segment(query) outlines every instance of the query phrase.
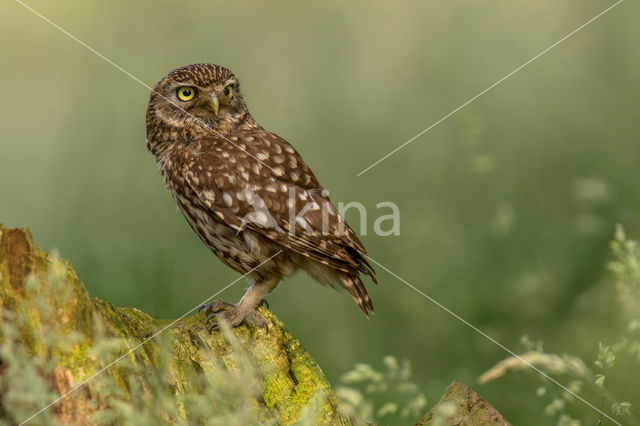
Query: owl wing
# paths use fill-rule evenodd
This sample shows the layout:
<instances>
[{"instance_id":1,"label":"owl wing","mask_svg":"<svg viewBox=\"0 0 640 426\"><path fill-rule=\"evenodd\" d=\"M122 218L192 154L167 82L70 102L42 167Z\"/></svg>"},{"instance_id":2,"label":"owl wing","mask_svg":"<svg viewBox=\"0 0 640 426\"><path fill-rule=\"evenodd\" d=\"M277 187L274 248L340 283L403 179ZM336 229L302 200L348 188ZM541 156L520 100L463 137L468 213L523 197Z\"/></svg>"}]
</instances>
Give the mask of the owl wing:
<instances>
[{"instance_id":1,"label":"owl wing","mask_svg":"<svg viewBox=\"0 0 640 426\"><path fill-rule=\"evenodd\" d=\"M240 231L249 228L277 243L307 257L346 273L363 272L376 282L375 273L368 261L364 246L333 205L315 176L299 155L287 142L273 134L264 131L248 133L238 140L238 144L232 144L225 140L214 138L199 142L184 163L183 173L192 189L209 209L231 227Z\"/></svg>"}]
</instances>

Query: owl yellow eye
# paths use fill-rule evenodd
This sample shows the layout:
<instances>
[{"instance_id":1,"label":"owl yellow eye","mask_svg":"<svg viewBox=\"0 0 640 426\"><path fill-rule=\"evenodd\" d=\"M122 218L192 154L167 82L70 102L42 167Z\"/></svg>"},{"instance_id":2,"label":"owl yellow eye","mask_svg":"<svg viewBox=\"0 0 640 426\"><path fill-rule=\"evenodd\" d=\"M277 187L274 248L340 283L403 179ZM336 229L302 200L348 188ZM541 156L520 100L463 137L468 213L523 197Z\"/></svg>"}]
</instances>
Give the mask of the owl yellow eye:
<instances>
[{"instance_id":1,"label":"owl yellow eye","mask_svg":"<svg viewBox=\"0 0 640 426\"><path fill-rule=\"evenodd\" d=\"M233 90L232 86L229 85L224 88L224 93L228 98L232 98L233 96Z\"/></svg>"},{"instance_id":2,"label":"owl yellow eye","mask_svg":"<svg viewBox=\"0 0 640 426\"><path fill-rule=\"evenodd\" d=\"M194 98L196 92L195 88L187 86L183 86L183 87L178 88L177 93L178 98L182 101L188 101Z\"/></svg>"}]
</instances>

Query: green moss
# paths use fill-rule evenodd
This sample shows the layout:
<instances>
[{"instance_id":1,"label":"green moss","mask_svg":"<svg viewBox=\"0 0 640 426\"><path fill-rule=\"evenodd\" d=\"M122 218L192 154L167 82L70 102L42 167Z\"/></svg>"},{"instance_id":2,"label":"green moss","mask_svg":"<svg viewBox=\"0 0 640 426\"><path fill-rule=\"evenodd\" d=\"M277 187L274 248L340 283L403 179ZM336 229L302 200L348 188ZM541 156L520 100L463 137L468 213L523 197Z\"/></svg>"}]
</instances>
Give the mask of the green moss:
<instances>
[{"instance_id":1,"label":"green moss","mask_svg":"<svg viewBox=\"0 0 640 426\"><path fill-rule=\"evenodd\" d=\"M280 402L286 400L291 393L292 380L286 372L280 371L265 378L264 387L263 398L267 407L275 407Z\"/></svg>"}]
</instances>

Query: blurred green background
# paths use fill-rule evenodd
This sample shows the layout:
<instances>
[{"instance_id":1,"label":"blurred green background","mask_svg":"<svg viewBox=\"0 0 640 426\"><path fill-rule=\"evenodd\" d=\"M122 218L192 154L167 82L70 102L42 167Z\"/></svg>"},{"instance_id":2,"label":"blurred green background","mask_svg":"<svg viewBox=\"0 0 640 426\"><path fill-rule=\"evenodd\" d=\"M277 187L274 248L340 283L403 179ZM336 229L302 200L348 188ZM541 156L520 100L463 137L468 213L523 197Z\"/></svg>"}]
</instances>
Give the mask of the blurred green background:
<instances>
[{"instance_id":1,"label":"blurred green background","mask_svg":"<svg viewBox=\"0 0 640 426\"><path fill-rule=\"evenodd\" d=\"M628 0L361 177L358 172L612 4L593 0L398 2L153 2L81 2L32 0L28 4L151 86L172 69L191 63L212 62L227 66L239 76L251 113L265 127L288 139L301 153L336 201L362 201L369 209L369 233L363 240L373 258L516 352L522 352L521 335L544 341L545 351L578 355L592 367L598 341L614 343L620 327L611 279L606 269L615 223L622 223L631 237L640 237L640 165L639 4ZM239 276L216 259L189 228L166 191L152 156L146 151L144 119L149 91L18 4L7 0L0 5L0 46L1 68L0 221L12 227L29 226L40 246L70 259L91 293L116 305L135 306L155 317L175 318ZM415 379L433 404L454 378L473 386L514 424L554 424L557 420L542 413L550 398L536 396L536 389L546 383L535 373L519 373L480 387L476 377L508 354L382 270L378 268L379 286L368 285L376 308L375 318L367 320L347 294L337 294L301 275L282 284L269 299L271 307L315 357L333 383L357 361L379 366L386 353L411 360ZM623 364L607 378L608 388L620 399L640 405L638 363ZM394 201L401 208L401 236L379 237L372 234L377 202ZM567 412L591 425L600 417L587 407L574 403ZM244 281L220 296L233 302L242 296ZM599 396L588 396L600 407Z\"/></svg>"}]
</instances>

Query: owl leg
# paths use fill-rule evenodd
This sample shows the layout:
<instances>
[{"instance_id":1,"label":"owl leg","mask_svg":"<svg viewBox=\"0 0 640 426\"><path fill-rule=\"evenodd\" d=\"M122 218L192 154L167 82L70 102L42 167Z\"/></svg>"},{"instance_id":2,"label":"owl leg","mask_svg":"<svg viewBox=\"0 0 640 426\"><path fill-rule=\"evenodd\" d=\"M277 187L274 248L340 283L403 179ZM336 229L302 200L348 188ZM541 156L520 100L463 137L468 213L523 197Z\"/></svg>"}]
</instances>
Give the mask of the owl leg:
<instances>
[{"instance_id":1,"label":"owl leg","mask_svg":"<svg viewBox=\"0 0 640 426\"><path fill-rule=\"evenodd\" d=\"M281 279L277 278L264 280L258 281L251 286L239 302L235 305L222 301L216 301L206 306L204 311L208 314L207 323L216 319L218 320L210 327L210 331L217 329L221 319L225 321L234 327L248 321L268 330L267 322L262 315L256 309L264 303L264 296L274 289Z\"/></svg>"}]
</instances>

